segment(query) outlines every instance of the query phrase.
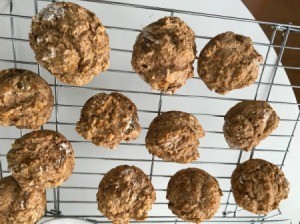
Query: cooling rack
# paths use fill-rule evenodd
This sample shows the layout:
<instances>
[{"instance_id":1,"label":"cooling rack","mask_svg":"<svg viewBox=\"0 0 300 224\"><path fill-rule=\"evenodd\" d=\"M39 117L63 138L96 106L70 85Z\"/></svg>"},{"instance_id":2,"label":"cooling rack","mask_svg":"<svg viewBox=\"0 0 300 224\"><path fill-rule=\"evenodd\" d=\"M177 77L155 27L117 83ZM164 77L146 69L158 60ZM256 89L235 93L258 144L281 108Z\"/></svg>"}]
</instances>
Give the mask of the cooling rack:
<instances>
[{"instance_id":1,"label":"cooling rack","mask_svg":"<svg viewBox=\"0 0 300 224\"><path fill-rule=\"evenodd\" d=\"M240 208L235 204L230 187L230 176L236 165L250 158L260 157L268 160L283 168L292 142L300 115L293 91L300 86L290 85L284 70L290 69L299 70L300 67L284 66L280 63L285 50L300 50L300 46L286 46L291 32L300 32L300 27L289 24L280 24L230 16L129 3L99 0L83 0L75 2L95 12L103 22L110 36L111 52L111 67L85 87L75 87L61 83L35 62L33 54L29 47L28 36L32 16L53 0L7 0L8 10L0 13L0 57L1 69L13 67L32 69L49 82L55 96L55 106L50 121L42 127L60 131L69 139L75 149L76 159L76 166L71 178L61 186L47 191L47 211L44 219L56 217L74 217L83 218L94 223L111 223L97 211L96 196L98 184L105 173L112 168L121 164L137 165L148 174L157 192L157 200L147 220L131 223L184 223L168 210L165 196L168 179L178 170L188 167L197 167L206 170L218 179L223 195L219 211L213 219L203 223L292 223L291 219L283 218L280 208L264 216L254 215ZM196 76L174 95L167 95L152 91L132 70L130 64L133 43L141 28L164 16L179 16L195 30L198 53L211 37L219 33L230 30L252 37L255 47L264 57L265 61L260 67L259 79L253 85L242 90L237 90L224 96L210 92ZM117 91L130 97L137 106L142 129L141 137L135 141L121 144L118 150L111 151L96 147L76 134L74 128L83 104L91 96L99 92L110 92ZM205 129L206 136L201 142L199 160L188 165L182 165L163 161L149 154L145 147L144 140L147 128L154 117L162 112L176 109L195 114ZM250 153L229 149L223 137L222 128L224 114L231 106L244 99L267 100L281 117L280 126L273 134ZM12 142L29 131L10 128L0 128L0 178L9 175L5 158ZM261 35L255 36L259 24L272 27L273 32L269 42L262 41ZM281 45L273 44L277 35L283 35ZM273 48L278 48L279 52L277 57ZM205 24L207 31L204 26L199 28L197 24Z\"/></svg>"}]
</instances>

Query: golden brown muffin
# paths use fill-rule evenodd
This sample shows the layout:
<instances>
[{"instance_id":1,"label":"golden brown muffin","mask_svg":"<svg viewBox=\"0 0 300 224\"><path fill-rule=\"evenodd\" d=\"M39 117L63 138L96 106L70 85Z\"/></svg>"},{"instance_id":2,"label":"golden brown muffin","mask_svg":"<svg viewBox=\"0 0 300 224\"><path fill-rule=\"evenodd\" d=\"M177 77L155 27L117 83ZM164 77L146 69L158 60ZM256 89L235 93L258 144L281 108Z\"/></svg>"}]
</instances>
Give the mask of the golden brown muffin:
<instances>
[{"instance_id":1,"label":"golden brown muffin","mask_svg":"<svg viewBox=\"0 0 300 224\"><path fill-rule=\"evenodd\" d=\"M206 172L200 169L194 168L189 168L178 171L175 175L174 174L171 178L168 184L167 191L167 198L169 201L168 206L171 211L180 218L186 221L198 223L212 218L219 208L220 206L220 201L222 194L222 192L219 187L217 180Z\"/></svg>"},{"instance_id":2,"label":"golden brown muffin","mask_svg":"<svg viewBox=\"0 0 300 224\"><path fill-rule=\"evenodd\" d=\"M109 63L109 38L103 25L94 13L76 4L68 2L55 2L40 11L38 15L33 18L31 26L31 33L29 34L30 44L35 54L36 60L59 80L65 83L82 86L90 82L99 72L107 70Z\"/></svg>"},{"instance_id":3,"label":"golden brown muffin","mask_svg":"<svg viewBox=\"0 0 300 224\"><path fill-rule=\"evenodd\" d=\"M185 84L187 79L193 77L193 65L196 55L195 35L192 29L185 24L182 20L176 17L165 17L145 27L138 36L134 45L132 59L131 63L133 68L140 76L144 80L155 90L159 90L165 93L174 93L179 88Z\"/></svg>"},{"instance_id":4,"label":"golden brown muffin","mask_svg":"<svg viewBox=\"0 0 300 224\"><path fill-rule=\"evenodd\" d=\"M288 197L289 189L289 184L282 171L278 167L271 163L267 161L260 159L251 159L237 166L233 173L231 177L231 182L233 194L236 202L239 206L251 212L258 214L263 214L265 215L269 212L278 208L280 202Z\"/></svg>"},{"instance_id":5,"label":"golden brown muffin","mask_svg":"<svg viewBox=\"0 0 300 224\"><path fill-rule=\"evenodd\" d=\"M110 94L100 93L90 98L84 105L81 112L80 120L77 122L76 131L87 140L91 140L96 145L111 149L116 149L122 140L130 141L138 138L141 131L141 128L138 122L137 108L133 102L128 97L116 92Z\"/></svg>"},{"instance_id":6,"label":"golden brown muffin","mask_svg":"<svg viewBox=\"0 0 300 224\"><path fill-rule=\"evenodd\" d=\"M273 109L268 102L262 101L242 101L230 109L226 114L224 118L225 122L223 128L225 138L228 144L231 148L235 148L242 149L246 151L250 151L253 147L257 146L260 142L262 140L269 136L277 127L279 122L279 118L276 113Z\"/></svg>"},{"instance_id":7,"label":"golden brown muffin","mask_svg":"<svg viewBox=\"0 0 300 224\"><path fill-rule=\"evenodd\" d=\"M46 202L46 195L44 191L34 190L30 192L26 192L21 189L18 183L11 175L0 180L0 224L34 224L41 219L45 212Z\"/></svg>"},{"instance_id":8,"label":"golden brown muffin","mask_svg":"<svg viewBox=\"0 0 300 224\"><path fill-rule=\"evenodd\" d=\"M7 126L16 126L17 128L36 129L45 124L50 118L53 106L54 98L50 87L47 82L38 75L30 71L22 69L8 69L0 71L0 125Z\"/></svg>"},{"instance_id":9,"label":"golden brown muffin","mask_svg":"<svg viewBox=\"0 0 300 224\"><path fill-rule=\"evenodd\" d=\"M99 185L98 193L97 194L98 208L100 212L115 224L120 223L124 224L130 222L128 221L132 219L137 220L146 220L148 211L151 210L152 206L156 199L156 195L153 187L147 175L141 170L135 166L121 165L111 170L104 176Z\"/></svg>"},{"instance_id":10,"label":"golden brown muffin","mask_svg":"<svg viewBox=\"0 0 300 224\"><path fill-rule=\"evenodd\" d=\"M214 90L216 93L223 94L235 89L241 89L254 83L258 75L259 65L263 60L262 56L254 49L252 41L250 38L230 32L226 32L218 35L211 39L201 52L198 61L198 72L199 76L204 82L210 90Z\"/></svg>"},{"instance_id":11,"label":"golden brown muffin","mask_svg":"<svg viewBox=\"0 0 300 224\"><path fill-rule=\"evenodd\" d=\"M151 123L148 132L146 136L146 146L150 153L166 161L171 161L179 163L189 163L199 158L198 146L200 144L198 139L204 137L204 132L202 127L198 121L197 118L190 114L184 112L178 111L170 111L161 114L154 119Z\"/></svg>"},{"instance_id":12,"label":"golden brown muffin","mask_svg":"<svg viewBox=\"0 0 300 224\"><path fill-rule=\"evenodd\" d=\"M55 131L49 130L40 130L31 132L16 140L9 151L7 155L8 166L14 177L18 182L23 190L29 191L33 189L44 189L58 186L68 179L74 168L74 152L72 147L68 140L61 134Z\"/></svg>"}]
</instances>

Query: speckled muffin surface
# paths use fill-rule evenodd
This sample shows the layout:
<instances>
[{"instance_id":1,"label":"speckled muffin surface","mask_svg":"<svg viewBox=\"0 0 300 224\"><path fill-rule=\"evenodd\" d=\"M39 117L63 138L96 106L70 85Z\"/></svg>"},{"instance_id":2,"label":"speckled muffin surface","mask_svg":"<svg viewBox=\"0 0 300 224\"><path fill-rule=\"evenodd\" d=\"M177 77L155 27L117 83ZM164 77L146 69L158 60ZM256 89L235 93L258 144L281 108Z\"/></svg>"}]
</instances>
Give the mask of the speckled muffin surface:
<instances>
[{"instance_id":1,"label":"speckled muffin surface","mask_svg":"<svg viewBox=\"0 0 300 224\"><path fill-rule=\"evenodd\" d=\"M84 105L81 111L80 120L77 122L76 131L87 140L91 140L96 145L111 149L116 149L122 140L130 141L138 138L141 131L141 128L138 122L137 108L133 102L128 97L116 92L110 93L112 94L100 93L90 98Z\"/></svg>"},{"instance_id":2,"label":"speckled muffin surface","mask_svg":"<svg viewBox=\"0 0 300 224\"><path fill-rule=\"evenodd\" d=\"M180 163L188 163L195 160L199 159L198 145L199 147L199 138L201 138L205 135L202 127L196 117L190 114L184 112L178 111L168 111L156 117L151 123L148 132L146 136L146 146L150 153L166 161L170 161Z\"/></svg>"},{"instance_id":3,"label":"speckled muffin surface","mask_svg":"<svg viewBox=\"0 0 300 224\"><path fill-rule=\"evenodd\" d=\"M29 36L31 48L34 50L36 60L59 80L65 83L82 86L90 82L99 72L107 70L109 63L109 39L107 34L105 28L95 14L88 10L76 4L68 2L56 2L49 5L41 11L32 19L31 30Z\"/></svg>"},{"instance_id":4,"label":"speckled muffin surface","mask_svg":"<svg viewBox=\"0 0 300 224\"><path fill-rule=\"evenodd\" d=\"M256 146L260 143L260 141L268 137L277 127L279 122L279 118L276 113L270 105L270 104L264 101L242 101L231 108L226 114L224 118L225 122L223 128L225 138L228 144L231 148L235 148L242 149L246 151L252 150Z\"/></svg>"},{"instance_id":5,"label":"speckled muffin surface","mask_svg":"<svg viewBox=\"0 0 300 224\"><path fill-rule=\"evenodd\" d=\"M104 176L99 185L99 189L97 194L98 208L102 214L109 219L115 224L121 224L129 223L129 220L133 219L136 220L146 220L148 211L151 210L152 206L156 199L156 195L153 187L147 175L141 170L135 166L121 165L111 170Z\"/></svg>"},{"instance_id":6,"label":"speckled muffin surface","mask_svg":"<svg viewBox=\"0 0 300 224\"><path fill-rule=\"evenodd\" d=\"M237 166L232 175L231 180L232 189L235 200L238 205L243 208L251 212L258 214L266 214L273 210L278 208L280 202L288 197L289 189L289 183L285 177L283 172L279 168L273 164L267 161L260 159L251 159Z\"/></svg>"},{"instance_id":7,"label":"speckled muffin surface","mask_svg":"<svg viewBox=\"0 0 300 224\"><path fill-rule=\"evenodd\" d=\"M259 65L263 60L262 56L254 49L252 41L250 38L230 32L226 32L218 35L211 39L201 52L198 61L198 72L199 76L210 90L214 90L216 93L223 94L235 89L241 89L254 83L258 76Z\"/></svg>"},{"instance_id":8,"label":"speckled muffin surface","mask_svg":"<svg viewBox=\"0 0 300 224\"><path fill-rule=\"evenodd\" d=\"M16 140L13 144L7 155L8 166L13 175L20 185L23 190L29 191L33 189L44 189L61 185L71 174L74 168L74 152L72 147L68 140L61 134L55 131L49 130L40 130L31 132Z\"/></svg>"},{"instance_id":9,"label":"speckled muffin surface","mask_svg":"<svg viewBox=\"0 0 300 224\"><path fill-rule=\"evenodd\" d=\"M169 201L168 206L171 211L180 218L186 221L191 222L198 223L212 218L219 208L220 206L220 201L222 194L218 184L217 180L206 172L200 169L194 168L189 168L178 171L175 175L174 174L171 178L168 184L167 191L167 198Z\"/></svg>"},{"instance_id":10,"label":"speckled muffin surface","mask_svg":"<svg viewBox=\"0 0 300 224\"><path fill-rule=\"evenodd\" d=\"M51 115L54 99L51 88L45 80L33 72L22 69L8 69L0 71L0 125L5 126L16 126L17 128L36 129L47 122Z\"/></svg>"},{"instance_id":11,"label":"speckled muffin surface","mask_svg":"<svg viewBox=\"0 0 300 224\"><path fill-rule=\"evenodd\" d=\"M46 196L44 191L38 191L26 192L22 190L16 180L11 176L0 179L0 224L34 224L41 219L45 212L46 200Z\"/></svg>"},{"instance_id":12,"label":"speckled muffin surface","mask_svg":"<svg viewBox=\"0 0 300 224\"><path fill-rule=\"evenodd\" d=\"M133 68L140 76L146 82L151 85L152 89L161 91L165 93L174 93L179 88L185 84L187 79L193 77L193 65L196 55L195 35L192 29L180 19L176 17L165 17L145 27L138 36L134 45L132 59L131 63Z\"/></svg>"}]
</instances>

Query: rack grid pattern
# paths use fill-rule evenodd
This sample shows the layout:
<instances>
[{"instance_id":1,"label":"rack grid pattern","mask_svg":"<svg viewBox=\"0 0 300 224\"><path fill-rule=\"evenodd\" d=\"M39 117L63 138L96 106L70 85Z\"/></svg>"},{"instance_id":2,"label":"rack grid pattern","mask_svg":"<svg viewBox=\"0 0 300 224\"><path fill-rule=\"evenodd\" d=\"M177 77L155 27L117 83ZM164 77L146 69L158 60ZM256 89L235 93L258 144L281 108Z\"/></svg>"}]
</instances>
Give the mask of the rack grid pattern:
<instances>
[{"instance_id":1,"label":"rack grid pattern","mask_svg":"<svg viewBox=\"0 0 300 224\"><path fill-rule=\"evenodd\" d=\"M277 87L291 89L300 87L298 86L275 82L275 79L278 69L293 69L300 70L300 67L284 66L280 64L285 50L300 50L300 46L286 46L290 32L300 32L300 27L289 24L281 24L234 17L158 7L101 0L80 0L84 2L95 3L112 7L121 7L162 12L166 15L174 16L178 14L232 21L248 24L252 23L270 26L274 29L269 43L254 41L254 45L268 48L264 56L265 61L261 66L261 74L259 79L255 84L253 99L260 99L259 94L261 88L267 89L264 99L274 105L298 107L299 103L294 102L271 99L272 90ZM59 131L74 130L75 122L68 121L62 111L81 111L82 103L63 102L61 98L64 91L87 91L94 94L98 91L103 91L107 92L116 91L126 94L149 98L158 105L150 109L139 109L139 116L141 114L149 119L166 110L165 103L169 101L180 100L192 100L191 102L210 100L227 103L231 105L240 101L244 98L210 95L203 95L188 93L177 93L173 95L167 95L156 92L122 88L106 88L90 86L77 87L63 84L54 79L50 84L55 96L55 105L52 118L43 128L51 128ZM72 184L59 187L47 192L47 211L45 217L80 217L95 223L110 223L101 215L79 213L81 209L73 210L67 209L67 215L64 210L66 205L96 206L96 201L86 199L74 200L64 198L64 194L74 194L74 192L97 192L97 185L87 186ZM234 203L231 190L228 186L230 175L217 175L216 177L221 184L225 200L221 204L221 213L216 215L214 219L203 223L256 223L291 223L290 219L280 219L281 212L280 208L266 216L259 216L245 212ZM246 155L242 150L235 150L235 161L227 162L217 161L204 161L201 156L199 161L193 162L190 166L220 166L220 169L232 169L238 164L242 162L243 157L253 158L258 153L280 154L280 160L277 164L281 169L284 165L300 116L299 111L296 117L285 117L280 120L289 124L288 132L275 133L270 136L286 140L286 148L276 149L266 147L253 149L251 153ZM163 178L165 182L170 178L171 174L162 174L155 172L156 167L169 167L171 163L163 161L153 156L141 156L137 158L130 155L123 157L113 155L101 156L101 149L99 152L89 155L82 153L76 156L76 162L80 163L107 162L147 164L149 177L153 181L160 182ZM38 74L43 76L43 69L34 61L19 60L18 55L18 43L28 43L28 39L16 37L15 26L17 19L31 21L31 16L14 13L14 1L10 0L10 13L0 13L0 19L9 18L11 32L9 37L0 35L0 40L10 44L4 47L12 49L12 58L0 58L0 63L15 67L34 66ZM149 219L145 221L133 222L134 223L184 223L173 215L159 215L149 214ZM106 172L94 172L74 169L73 175L83 178L101 178ZM129 33L139 34L140 29L106 25L108 31L117 31L124 34ZM226 151L228 153L234 151L225 146L210 145L208 146L200 146L200 152L204 149L210 152ZM213 112L192 112L195 116L218 119L223 119L224 115ZM80 139L71 137L70 142L75 145L75 153L77 154L76 147L91 147L90 142ZM0 151L0 178L9 174L5 166L5 152ZM29 130L19 130L19 134L14 137L0 137L0 143L8 145ZM121 143L121 147L128 148L141 148L146 151L144 142L138 141L127 143ZM279 48L279 53L275 64L267 61L272 48ZM106 73L120 73L134 76L135 73L131 70L111 68ZM34 10L35 14L41 9L40 3L48 4L53 0L34 0ZM111 48L112 53L132 54L131 50L119 48ZM267 68L272 68L272 76L270 81L264 81L263 77ZM163 185L157 184L156 190L158 194L165 194L166 189ZM222 130L207 130L206 134L222 136ZM275 36L283 34L283 40L280 46L274 43ZM168 206L166 201L157 201L154 206ZM212 37L196 35L197 40L208 40ZM199 82L199 78L195 76L191 82ZM142 125L143 132L147 131L147 125ZM12 130L16 132L17 128Z\"/></svg>"}]
</instances>

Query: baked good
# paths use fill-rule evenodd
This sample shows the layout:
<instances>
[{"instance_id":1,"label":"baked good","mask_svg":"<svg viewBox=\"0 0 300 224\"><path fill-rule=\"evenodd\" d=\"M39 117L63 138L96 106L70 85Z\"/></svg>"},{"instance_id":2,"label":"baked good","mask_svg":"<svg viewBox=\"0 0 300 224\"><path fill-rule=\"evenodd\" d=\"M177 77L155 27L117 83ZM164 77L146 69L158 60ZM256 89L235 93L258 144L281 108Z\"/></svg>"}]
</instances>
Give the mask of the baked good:
<instances>
[{"instance_id":1,"label":"baked good","mask_svg":"<svg viewBox=\"0 0 300 224\"><path fill-rule=\"evenodd\" d=\"M198 139L203 137L204 133L203 129L197 119L197 118L190 114L184 112L178 111L168 111L157 116L151 123L148 131L146 137L146 146L150 153L166 161L171 161L179 163L189 163L199 158L198 146L200 144Z\"/></svg>"},{"instance_id":2,"label":"baked good","mask_svg":"<svg viewBox=\"0 0 300 224\"><path fill-rule=\"evenodd\" d=\"M189 168L178 171L175 175L174 174L171 178L168 184L167 191L167 198L169 201L168 206L171 211L180 218L186 221L198 223L212 218L219 208L222 192L216 179L203 170L195 168Z\"/></svg>"},{"instance_id":3,"label":"baked good","mask_svg":"<svg viewBox=\"0 0 300 224\"><path fill-rule=\"evenodd\" d=\"M238 205L248 211L258 214L263 214L265 215L269 212L279 207L279 203L284 199L288 197L289 189L289 184L282 171L278 167L271 163L267 161L260 159L251 159L237 166L233 173L231 177L231 181L232 189L235 200Z\"/></svg>"},{"instance_id":4,"label":"baked good","mask_svg":"<svg viewBox=\"0 0 300 224\"><path fill-rule=\"evenodd\" d=\"M67 179L68 179L72 172L74 167L74 152L71 145L63 135L55 131L49 130L40 130L31 132L16 140L13 144L7 155L8 166L14 177L18 182L23 190L30 191L33 189L44 189L52 187L56 187L63 183Z\"/></svg>"},{"instance_id":5,"label":"baked good","mask_svg":"<svg viewBox=\"0 0 300 224\"><path fill-rule=\"evenodd\" d=\"M0 224L34 224L41 219L45 212L46 202L46 196L44 191L34 190L31 192L26 192L21 189L18 183L11 175L0 180Z\"/></svg>"},{"instance_id":6,"label":"baked good","mask_svg":"<svg viewBox=\"0 0 300 224\"><path fill-rule=\"evenodd\" d=\"M242 149L246 151L250 151L254 147L255 147L272 132L277 128L279 122L279 118L276 113L273 109L268 102L262 101L242 101L231 108L226 114L224 118L225 122L223 128L225 138L228 144L231 148L235 148Z\"/></svg>"},{"instance_id":7,"label":"baked good","mask_svg":"<svg viewBox=\"0 0 300 224\"><path fill-rule=\"evenodd\" d=\"M105 148L116 149L122 140L130 141L138 138L141 131L141 128L138 122L137 108L133 102L128 97L116 92L110 94L100 93L90 98L84 105L81 111L80 119L77 123L76 130L81 136L88 140L91 140L95 145L105 147Z\"/></svg>"},{"instance_id":8,"label":"baked good","mask_svg":"<svg viewBox=\"0 0 300 224\"><path fill-rule=\"evenodd\" d=\"M136 220L146 220L148 212L151 208L156 199L156 195L153 187L147 175L141 170L135 166L121 165L109 171L103 178L100 183L97 195L98 207L101 213L114 223L129 223L129 220L133 219Z\"/></svg>"},{"instance_id":9,"label":"baked good","mask_svg":"<svg viewBox=\"0 0 300 224\"><path fill-rule=\"evenodd\" d=\"M0 71L0 125L5 126L16 126L17 128L36 129L47 122L50 118L53 106L54 98L50 87L47 82L34 72L22 69L9 69Z\"/></svg>"},{"instance_id":10,"label":"baked good","mask_svg":"<svg viewBox=\"0 0 300 224\"><path fill-rule=\"evenodd\" d=\"M30 45L34 52L36 60L59 80L65 83L81 86L90 82L99 72L107 70L109 63L109 38L103 25L94 13L76 4L69 2L54 2L42 10L32 19L31 30L29 35Z\"/></svg>"},{"instance_id":11,"label":"baked good","mask_svg":"<svg viewBox=\"0 0 300 224\"><path fill-rule=\"evenodd\" d=\"M214 90L216 93L223 94L235 89L241 89L254 83L257 78L259 69L259 64L263 61L263 57L254 49L252 41L250 38L230 32L226 32L218 35L211 39L201 52L198 61L198 72L199 76L204 82L210 90Z\"/></svg>"},{"instance_id":12,"label":"baked good","mask_svg":"<svg viewBox=\"0 0 300 224\"><path fill-rule=\"evenodd\" d=\"M138 36L134 45L131 64L133 68L140 76L146 82L151 85L152 89L159 90L164 93L174 93L179 88L185 84L187 79L193 77L193 63L196 57L196 52L195 35L192 29L180 19L176 17L165 17L145 27Z\"/></svg>"}]
</instances>

